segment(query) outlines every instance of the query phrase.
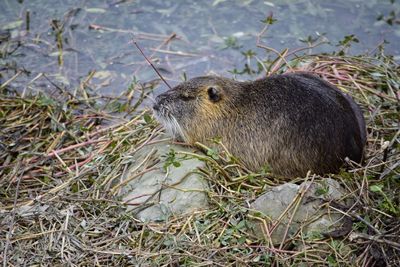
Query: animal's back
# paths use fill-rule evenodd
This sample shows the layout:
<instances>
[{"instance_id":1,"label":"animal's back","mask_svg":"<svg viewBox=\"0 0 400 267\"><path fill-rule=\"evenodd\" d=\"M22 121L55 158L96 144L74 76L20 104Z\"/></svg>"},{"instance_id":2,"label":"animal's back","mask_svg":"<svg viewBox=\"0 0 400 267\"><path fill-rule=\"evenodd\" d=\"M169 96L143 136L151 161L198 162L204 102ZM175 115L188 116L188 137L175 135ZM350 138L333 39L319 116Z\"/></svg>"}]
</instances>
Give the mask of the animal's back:
<instances>
[{"instance_id":1,"label":"animal's back","mask_svg":"<svg viewBox=\"0 0 400 267\"><path fill-rule=\"evenodd\" d=\"M250 114L253 113L254 125L258 132L263 130L264 134L252 134L256 140L248 140L257 143L253 146L266 146L265 160L271 165L274 171L284 175L296 173L302 175L311 170L317 173L335 172L342 164L345 157L357 162L361 161L365 139L365 127L360 109L352 100L337 89L321 79L313 75L301 73L271 76L271 77L247 83L246 90L243 90L243 98L248 100L242 103L244 107L238 110L247 110ZM253 166L257 168L262 166Z\"/></svg>"}]
</instances>

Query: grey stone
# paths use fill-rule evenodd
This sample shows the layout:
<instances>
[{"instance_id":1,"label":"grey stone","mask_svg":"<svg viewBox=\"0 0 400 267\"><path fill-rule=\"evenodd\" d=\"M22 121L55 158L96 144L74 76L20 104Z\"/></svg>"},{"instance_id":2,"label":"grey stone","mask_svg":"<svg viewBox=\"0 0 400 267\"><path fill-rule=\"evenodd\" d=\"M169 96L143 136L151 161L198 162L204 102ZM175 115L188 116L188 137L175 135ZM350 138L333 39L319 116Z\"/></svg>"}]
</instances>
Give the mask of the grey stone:
<instances>
[{"instance_id":1,"label":"grey stone","mask_svg":"<svg viewBox=\"0 0 400 267\"><path fill-rule=\"evenodd\" d=\"M273 244L280 244L286 237L286 239L300 231L305 235L315 233L322 233L329 232L341 226L343 215L328 209L324 204L326 201L333 200L340 202L344 195L343 190L338 182L329 178L320 181L308 182L298 185L292 183L288 183L272 188L258 198L251 204L251 208L255 211L261 212L269 226L276 224L278 225L272 230L270 226L267 232L262 222L254 221L253 227L255 231L254 232L258 237L262 238L266 237L271 240ZM290 204L291 206L285 214L284 213ZM277 223L278 217L281 217L281 221ZM305 195L300 199L302 193ZM296 201L296 197L300 201ZM267 235L270 231L270 236ZM287 233L285 238L286 229Z\"/></svg>"},{"instance_id":2,"label":"grey stone","mask_svg":"<svg viewBox=\"0 0 400 267\"><path fill-rule=\"evenodd\" d=\"M202 176L195 172L200 167L204 167L205 163L193 157L186 157L180 152L186 152L195 153L194 150L183 146L172 144L168 141L162 141L142 147L134 156L136 164L130 168L126 175L125 179L134 179L127 184L122 192L124 201L128 203L128 210L132 212L142 221L153 221L166 220L169 216L187 214L199 209L203 209L208 208L207 192L209 188L207 183ZM175 151L175 162L179 162L180 166L175 167L172 163L165 169L166 162L171 162L171 158L167 156L172 150ZM151 170L138 177L136 175L151 165ZM165 136L157 138L160 140Z\"/></svg>"}]
</instances>

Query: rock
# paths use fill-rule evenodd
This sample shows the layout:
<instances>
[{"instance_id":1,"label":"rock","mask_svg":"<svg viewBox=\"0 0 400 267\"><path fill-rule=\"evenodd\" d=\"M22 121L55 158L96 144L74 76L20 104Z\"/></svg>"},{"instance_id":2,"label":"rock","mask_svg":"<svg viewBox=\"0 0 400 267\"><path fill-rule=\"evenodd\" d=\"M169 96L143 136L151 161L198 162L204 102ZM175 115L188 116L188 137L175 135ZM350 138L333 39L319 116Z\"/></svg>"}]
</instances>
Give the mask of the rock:
<instances>
[{"instance_id":1,"label":"rock","mask_svg":"<svg viewBox=\"0 0 400 267\"><path fill-rule=\"evenodd\" d=\"M161 142L145 146L135 153L134 158L137 163L136 166L132 166L125 179L130 179L142 171L147 166L152 166L150 171L134 179L127 184L122 192L124 201L128 203L128 210L132 212L142 221L154 221L165 220L172 215L179 215L192 212L195 210L208 208L207 192L209 188L207 183L202 176L195 172L198 167L204 167L205 163L195 158L184 157L180 152L184 151L193 153L193 150L182 146L172 144L166 140ZM170 165L165 169L164 167L166 163ZM158 138L160 141L163 137Z\"/></svg>"},{"instance_id":2,"label":"rock","mask_svg":"<svg viewBox=\"0 0 400 267\"><path fill-rule=\"evenodd\" d=\"M288 183L272 188L254 201L251 205L252 209L261 213L267 218L266 220L269 227L268 231L271 232L270 237L273 244L280 244L284 238L287 227L291 217L293 217L289 226L286 238L286 240L301 230L303 235L327 233L340 227L342 223L342 219L343 215L330 210L324 205L325 201L334 200L338 202L345 195L338 182L329 178L327 178L320 181L308 182L298 185L292 183ZM269 237L262 223L257 221L253 223L254 233L260 238ZM283 217L274 230L271 226L275 224L280 216ZM299 204L295 199L299 199L303 191L304 195ZM287 213L283 214L290 204L291 205Z\"/></svg>"}]
</instances>

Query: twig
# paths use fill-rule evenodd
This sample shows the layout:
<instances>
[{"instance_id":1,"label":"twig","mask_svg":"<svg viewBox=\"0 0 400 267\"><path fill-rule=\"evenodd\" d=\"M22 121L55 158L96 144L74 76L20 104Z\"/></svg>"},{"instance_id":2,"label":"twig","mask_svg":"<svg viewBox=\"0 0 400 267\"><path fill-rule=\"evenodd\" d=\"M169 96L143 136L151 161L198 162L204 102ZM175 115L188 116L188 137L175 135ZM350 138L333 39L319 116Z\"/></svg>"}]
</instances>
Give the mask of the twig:
<instances>
[{"instance_id":1,"label":"twig","mask_svg":"<svg viewBox=\"0 0 400 267\"><path fill-rule=\"evenodd\" d=\"M261 43L261 37L265 34L268 29L270 24L266 23L266 24L259 34L257 36L256 43L257 47L259 47L275 53L276 54L277 54L280 59L276 64L281 63L279 62L284 61L287 66L292 70L284 55L280 52L273 48L265 45ZM269 18L272 18L272 12L269 16Z\"/></svg>"},{"instance_id":2,"label":"twig","mask_svg":"<svg viewBox=\"0 0 400 267\"><path fill-rule=\"evenodd\" d=\"M97 143L106 142L110 140L90 140L88 141L72 145L58 150L54 150L46 155L48 156L46 157L51 157L57 155L55 154L60 154L68 151L71 150L84 146Z\"/></svg>"},{"instance_id":3,"label":"twig","mask_svg":"<svg viewBox=\"0 0 400 267\"><path fill-rule=\"evenodd\" d=\"M290 71L294 71L290 65L287 60L288 57L301 51L314 48L320 45L328 42L326 39L322 40L318 42L313 43L306 47L302 47L295 49L291 51L289 49L285 49L281 52L271 47L265 45L261 43L261 38L266 32L271 24L267 22L263 29L261 31L257 36L256 43L257 47L259 47L273 52L278 55L279 59L274 62L271 66L270 69L269 74L271 74L275 72L280 68L282 64L280 63L283 61ZM273 15L271 12L267 19L272 19Z\"/></svg>"},{"instance_id":4,"label":"twig","mask_svg":"<svg viewBox=\"0 0 400 267\"><path fill-rule=\"evenodd\" d=\"M20 69L15 75L8 80L2 84L0 86L0 90L4 88L10 83L16 79L22 72Z\"/></svg>"},{"instance_id":5,"label":"twig","mask_svg":"<svg viewBox=\"0 0 400 267\"><path fill-rule=\"evenodd\" d=\"M177 38L177 35L174 33L168 36L168 37L164 39L162 43L158 45L155 49L160 49L164 46L168 44L172 39ZM140 71L143 64L142 65L138 67L134 73L135 76L139 71ZM154 52L150 54L149 59L152 59L156 53L154 50ZM134 36L137 41L137 38L138 40L137 35L132 35Z\"/></svg>"},{"instance_id":6,"label":"twig","mask_svg":"<svg viewBox=\"0 0 400 267\"><path fill-rule=\"evenodd\" d=\"M390 240L385 239L378 236L372 236L362 233L358 233L354 232L350 234L350 238L349 238L351 241L355 239L360 238L369 240L381 243L385 243L389 245L390 245L398 250L400 250L400 243L395 242Z\"/></svg>"},{"instance_id":7,"label":"twig","mask_svg":"<svg viewBox=\"0 0 400 267\"><path fill-rule=\"evenodd\" d=\"M156 68L154 66L152 63L146 56L138 44L134 39L133 42L134 44L146 60L154 70L157 74L162 80L169 88L169 89L173 89L172 88L166 81Z\"/></svg>"},{"instance_id":8,"label":"twig","mask_svg":"<svg viewBox=\"0 0 400 267\"><path fill-rule=\"evenodd\" d=\"M301 47L293 50L289 52L288 52L286 56L288 57L292 55L301 51L307 50L308 49L312 49L320 45L327 43L330 43L325 39L322 40L314 43L311 43L309 46L305 47Z\"/></svg>"}]
</instances>

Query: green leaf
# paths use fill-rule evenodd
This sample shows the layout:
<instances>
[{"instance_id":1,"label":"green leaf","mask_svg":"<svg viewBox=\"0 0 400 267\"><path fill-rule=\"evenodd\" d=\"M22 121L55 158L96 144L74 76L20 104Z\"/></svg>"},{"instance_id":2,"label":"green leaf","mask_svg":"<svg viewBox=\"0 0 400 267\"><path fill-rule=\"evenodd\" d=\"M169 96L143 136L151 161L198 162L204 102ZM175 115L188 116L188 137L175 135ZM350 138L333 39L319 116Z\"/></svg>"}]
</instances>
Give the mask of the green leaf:
<instances>
[{"instance_id":1,"label":"green leaf","mask_svg":"<svg viewBox=\"0 0 400 267\"><path fill-rule=\"evenodd\" d=\"M239 244L244 244L246 240L246 237L244 236L242 236L237 240Z\"/></svg>"},{"instance_id":2,"label":"green leaf","mask_svg":"<svg viewBox=\"0 0 400 267\"><path fill-rule=\"evenodd\" d=\"M172 165L172 166L176 167L176 168L181 166L181 162L178 160L183 160L181 159L177 159L176 156L176 152L172 149L171 149L166 156L165 162L163 166L164 170L167 170L168 167Z\"/></svg>"},{"instance_id":3,"label":"green leaf","mask_svg":"<svg viewBox=\"0 0 400 267\"><path fill-rule=\"evenodd\" d=\"M53 99L43 95L42 95L36 100L38 100L37 103L39 106L46 107L55 107L57 104L57 102Z\"/></svg>"},{"instance_id":4,"label":"green leaf","mask_svg":"<svg viewBox=\"0 0 400 267\"><path fill-rule=\"evenodd\" d=\"M146 123L151 123L152 121L152 119L150 115L149 114L145 114L144 113L143 118Z\"/></svg>"},{"instance_id":5,"label":"green leaf","mask_svg":"<svg viewBox=\"0 0 400 267\"><path fill-rule=\"evenodd\" d=\"M375 192L382 192L383 186L383 184L376 184L378 185L373 185L369 187L370 191Z\"/></svg>"},{"instance_id":6,"label":"green leaf","mask_svg":"<svg viewBox=\"0 0 400 267\"><path fill-rule=\"evenodd\" d=\"M247 221L243 220L239 222L236 227L237 229L241 229L245 227L246 223L246 222Z\"/></svg>"},{"instance_id":7,"label":"green leaf","mask_svg":"<svg viewBox=\"0 0 400 267\"><path fill-rule=\"evenodd\" d=\"M328 266L337 266L337 262L335 256L333 255L329 255L327 258Z\"/></svg>"},{"instance_id":8,"label":"green leaf","mask_svg":"<svg viewBox=\"0 0 400 267\"><path fill-rule=\"evenodd\" d=\"M43 181L46 185L50 184L51 180L52 179L48 176L44 176L42 179L42 183Z\"/></svg>"},{"instance_id":9,"label":"green leaf","mask_svg":"<svg viewBox=\"0 0 400 267\"><path fill-rule=\"evenodd\" d=\"M176 168L181 166L181 163L179 162L175 161L172 163L175 168L176 166Z\"/></svg>"},{"instance_id":10,"label":"green leaf","mask_svg":"<svg viewBox=\"0 0 400 267\"><path fill-rule=\"evenodd\" d=\"M218 160L219 158L219 156L217 150L213 149L209 149L208 151L207 149L207 155L211 157L215 160Z\"/></svg>"},{"instance_id":11,"label":"green leaf","mask_svg":"<svg viewBox=\"0 0 400 267\"><path fill-rule=\"evenodd\" d=\"M79 191L79 187L77 183L75 183L71 185L71 192L76 193Z\"/></svg>"},{"instance_id":12,"label":"green leaf","mask_svg":"<svg viewBox=\"0 0 400 267\"><path fill-rule=\"evenodd\" d=\"M346 46L350 46L351 41L352 42L357 43L360 41L354 36L356 35L353 34L345 36L343 40L339 41L339 45Z\"/></svg>"}]
</instances>

